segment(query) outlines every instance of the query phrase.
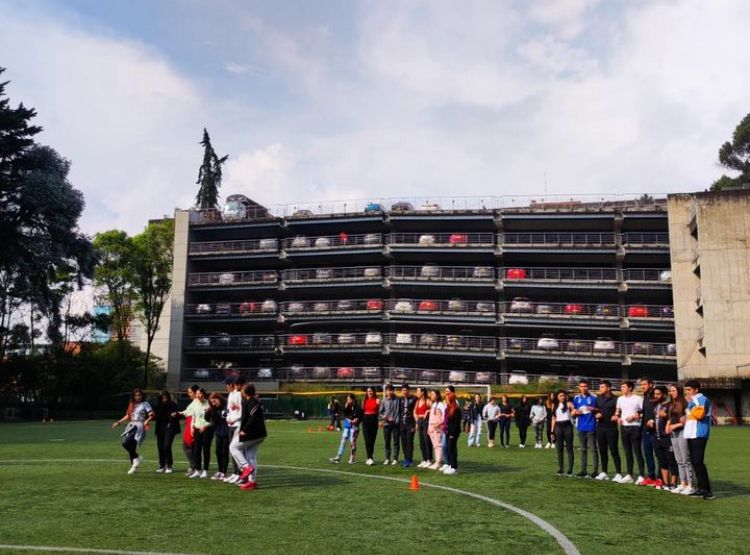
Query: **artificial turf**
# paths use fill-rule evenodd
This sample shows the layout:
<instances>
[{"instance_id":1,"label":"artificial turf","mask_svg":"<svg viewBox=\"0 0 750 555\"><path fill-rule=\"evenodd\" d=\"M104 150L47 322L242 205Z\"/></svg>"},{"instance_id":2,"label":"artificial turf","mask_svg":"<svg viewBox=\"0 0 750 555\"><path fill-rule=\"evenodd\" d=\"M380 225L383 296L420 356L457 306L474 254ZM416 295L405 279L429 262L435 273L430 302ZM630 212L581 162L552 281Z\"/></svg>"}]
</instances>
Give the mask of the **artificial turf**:
<instances>
[{"instance_id":1,"label":"artificial turf","mask_svg":"<svg viewBox=\"0 0 750 555\"><path fill-rule=\"evenodd\" d=\"M351 472L408 479L416 473L423 482L446 485L491 497L530 511L558 528L585 554L618 553L750 553L750 534L747 527L750 505L750 428L714 428L708 447L707 462L717 500L706 501L647 488L554 476L556 462L554 450L518 449L515 434L512 449L467 448L464 440L459 443L459 475L450 477L427 470L364 465L364 441L360 435L357 465L327 463L338 444L338 433L316 432L319 422L269 421L269 436L259 453L258 489L249 493L219 482L185 478L183 458L178 438L175 446L176 474L156 475L156 445L150 435L142 451L146 460L137 474L129 477L127 457L108 421L83 422L0 424L0 544L56 546L144 551L217 554L232 553L478 553L499 551L517 553L562 553L554 539L527 519L479 500L436 489L409 490L406 483L342 474L267 467L263 464ZM375 448L378 462L383 458L382 433Z\"/></svg>"}]
</instances>

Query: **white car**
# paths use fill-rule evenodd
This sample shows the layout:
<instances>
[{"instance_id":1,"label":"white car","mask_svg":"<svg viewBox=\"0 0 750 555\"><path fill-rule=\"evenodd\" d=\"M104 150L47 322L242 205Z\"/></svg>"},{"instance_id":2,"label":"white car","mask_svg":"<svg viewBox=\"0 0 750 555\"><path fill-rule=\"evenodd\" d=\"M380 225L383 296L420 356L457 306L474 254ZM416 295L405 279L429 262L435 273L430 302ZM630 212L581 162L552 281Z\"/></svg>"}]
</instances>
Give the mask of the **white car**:
<instances>
[{"instance_id":1,"label":"white car","mask_svg":"<svg viewBox=\"0 0 750 555\"><path fill-rule=\"evenodd\" d=\"M432 246L436 243L436 239L434 235L428 234L424 234L419 236L418 242L419 246Z\"/></svg>"},{"instance_id":2,"label":"white car","mask_svg":"<svg viewBox=\"0 0 750 555\"><path fill-rule=\"evenodd\" d=\"M210 314L212 309L210 304L208 304L202 303L204 304L200 304L196 305L195 309L195 313L198 314Z\"/></svg>"},{"instance_id":3,"label":"white car","mask_svg":"<svg viewBox=\"0 0 750 555\"><path fill-rule=\"evenodd\" d=\"M381 269L378 267L367 267L369 268L365 268L363 273L364 277L371 278L376 277L380 277L381 273Z\"/></svg>"},{"instance_id":4,"label":"white car","mask_svg":"<svg viewBox=\"0 0 750 555\"><path fill-rule=\"evenodd\" d=\"M365 341L365 345L382 345L383 339L381 333L376 331L371 331L366 334Z\"/></svg>"},{"instance_id":5,"label":"white car","mask_svg":"<svg viewBox=\"0 0 750 555\"><path fill-rule=\"evenodd\" d=\"M528 377L526 371L511 371L508 383L511 384L528 385Z\"/></svg>"},{"instance_id":6,"label":"white car","mask_svg":"<svg viewBox=\"0 0 750 555\"><path fill-rule=\"evenodd\" d=\"M297 236L292 239L291 246L293 248L305 248L309 247L309 239L304 236Z\"/></svg>"},{"instance_id":7,"label":"white car","mask_svg":"<svg viewBox=\"0 0 750 555\"><path fill-rule=\"evenodd\" d=\"M448 380L453 383L464 382L466 381L466 372L453 370L449 374Z\"/></svg>"},{"instance_id":8,"label":"white car","mask_svg":"<svg viewBox=\"0 0 750 555\"><path fill-rule=\"evenodd\" d=\"M393 312L398 313L410 313L414 312L415 308L414 304L411 300L405 299L399 299L394 306Z\"/></svg>"},{"instance_id":9,"label":"white car","mask_svg":"<svg viewBox=\"0 0 750 555\"><path fill-rule=\"evenodd\" d=\"M466 312L466 304L463 300L457 299L452 299L448 301L447 306L448 310L452 312Z\"/></svg>"},{"instance_id":10,"label":"white car","mask_svg":"<svg viewBox=\"0 0 750 555\"><path fill-rule=\"evenodd\" d=\"M411 334L403 333L397 333L396 336L395 341L397 345L413 345L413 338Z\"/></svg>"},{"instance_id":11,"label":"white car","mask_svg":"<svg viewBox=\"0 0 750 555\"><path fill-rule=\"evenodd\" d=\"M257 375L258 379L270 379L273 377L272 374L272 369L270 368L260 368Z\"/></svg>"},{"instance_id":12,"label":"white car","mask_svg":"<svg viewBox=\"0 0 750 555\"><path fill-rule=\"evenodd\" d=\"M273 238L267 238L263 239L260 239L259 244L259 250L276 250L278 244L277 239Z\"/></svg>"},{"instance_id":13,"label":"white car","mask_svg":"<svg viewBox=\"0 0 750 555\"><path fill-rule=\"evenodd\" d=\"M544 374L539 376L538 382L541 383L554 383L559 381L558 376L554 375Z\"/></svg>"},{"instance_id":14,"label":"white car","mask_svg":"<svg viewBox=\"0 0 750 555\"><path fill-rule=\"evenodd\" d=\"M365 234L363 241L364 245L380 245L382 242L381 235L375 233Z\"/></svg>"},{"instance_id":15,"label":"white car","mask_svg":"<svg viewBox=\"0 0 750 555\"><path fill-rule=\"evenodd\" d=\"M351 333L343 333L338 336L337 341L339 345L350 345L355 343L355 335Z\"/></svg>"},{"instance_id":16,"label":"white car","mask_svg":"<svg viewBox=\"0 0 750 555\"><path fill-rule=\"evenodd\" d=\"M669 269L664 271L659 272L659 281L662 282L666 283L667 282L671 282L672 278L672 273Z\"/></svg>"},{"instance_id":17,"label":"white car","mask_svg":"<svg viewBox=\"0 0 750 555\"><path fill-rule=\"evenodd\" d=\"M421 211L432 212L436 212L440 210L440 206L436 203L425 202L420 208Z\"/></svg>"},{"instance_id":18,"label":"white car","mask_svg":"<svg viewBox=\"0 0 750 555\"><path fill-rule=\"evenodd\" d=\"M268 313L275 313L277 310L277 305L276 301L269 299L263 302L261 306L261 312Z\"/></svg>"},{"instance_id":19,"label":"white car","mask_svg":"<svg viewBox=\"0 0 750 555\"><path fill-rule=\"evenodd\" d=\"M537 349L542 350L559 350L559 344L558 340L549 334L544 334L537 340Z\"/></svg>"},{"instance_id":20,"label":"white car","mask_svg":"<svg viewBox=\"0 0 750 555\"><path fill-rule=\"evenodd\" d=\"M290 302L287 306L287 312L292 313L296 313L303 312L304 310L304 304L301 302L294 301L296 302Z\"/></svg>"},{"instance_id":21,"label":"white car","mask_svg":"<svg viewBox=\"0 0 750 555\"><path fill-rule=\"evenodd\" d=\"M195 339L195 343L194 343L196 347L210 347L211 345L211 338L209 337L199 337Z\"/></svg>"},{"instance_id":22,"label":"white car","mask_svg":"<svg viewBox=\"0 0 750 555\"><path fill-rule=\"evenodd\" d=\"M480 301L476 303L476 311L484 313L495 313L495 304L492 302Z\"/></svg>"},{"instance_id":23,"label":"white car","mask_svg":"<svg viewBox=\"0 0 750 555\"><path fill-rule=\"evenodd\" d=\"M476 371L475 379L477 383L490 383L492 380L492 373L487 371L478 371L477 373Z\"/></svg>"},{"instance_id":24,"label":"white car","mask_svg":"<svg viewBox=\"0 0 750 555\"><path fill-rule=\"evenodd\" d=\"M315 270L315 279L331 279L333 276L333 270L330 268L320 268Z\"/></svg>"},{"instance_id":25,"label":"white car","mask_svg":"<svg viewBox=\"0 0 750 555\"><path fill-rule=\"evenodd\" d=\"M223 273L219 275L219 284L222 285L229 285L234 283L235 279L235 275L232 273Z\"/></svg>"},{"instance_id":26,"label":"white car","mask_svg":"<svg viewBox=\"0 0 750 555\"><path fill-rule=\"evenodd\" d=\"M440 276L440 267L436 265L432 264L428 264L421 267L420 273L420 277L425 278L436 278Z\"/></svg>"},{"instance_id":27,"label":"white car","mask_svg":"<svg viewBox=\"0 0 750 555\"><path fill-rule=\"evenodd\" d=\"M593 352L598 353L609 353L615 351L615 342L611 338L603 337L599 337L594 341L593 348Z\"/></svg>"},{"instance_id":28,"label":"white car","mask_svg":"<svg viewBox=\"0 0 750 555\"><path fill-rule=\"evenodd\" d=\"M481 266L473 268L473 279L485 279L494 278L494 269L490 267Z\"/></svg>"},{"instance_id":29,"label":"white car","mask_svg":"<svg viewBox=\"0 0 750 555\"><path fill-rule=\"evenodd\" d=\"M533 305L529 298L523 297L516 297L511 301L510 308L510 313L529 313L533 312Z\"/></svg>"},{"instance_id":30,"label":"white car","mask_svg":"<svg viewBox=\"0 0 750 555\"><path fill-rule=\"evenodd\" d=\"M328 248L331 246L331 242L328 237L319 237L314 241L314 246L317 248Z\"/></svg>"}]
</instances>

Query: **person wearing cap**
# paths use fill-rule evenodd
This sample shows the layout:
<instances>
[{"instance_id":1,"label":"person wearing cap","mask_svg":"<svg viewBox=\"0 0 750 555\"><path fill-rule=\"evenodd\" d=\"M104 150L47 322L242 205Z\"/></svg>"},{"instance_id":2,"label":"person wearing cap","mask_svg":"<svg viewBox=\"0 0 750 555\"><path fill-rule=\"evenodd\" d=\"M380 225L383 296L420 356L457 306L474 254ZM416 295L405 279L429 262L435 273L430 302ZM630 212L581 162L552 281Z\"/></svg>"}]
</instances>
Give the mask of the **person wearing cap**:
<instances>
[{"instance_id":1,"label":"person wearing cap","mask_svg":"<svg viewBox=\"0 0 750 555\"><path fill-rule=\"evenodd\" d=\"M242 416L242 389L245 383L244 379L238 376L229 375L225 380L226 388L228 393L227 402L227 412L226 421L229 428L231 436L230 443L230 454L232 444L239 443L239 432ZM222 481L228 483L235 483L239 481L240 477L240 468L236 459L232 455L233 473Z\"/></svg>"}]
</instances>

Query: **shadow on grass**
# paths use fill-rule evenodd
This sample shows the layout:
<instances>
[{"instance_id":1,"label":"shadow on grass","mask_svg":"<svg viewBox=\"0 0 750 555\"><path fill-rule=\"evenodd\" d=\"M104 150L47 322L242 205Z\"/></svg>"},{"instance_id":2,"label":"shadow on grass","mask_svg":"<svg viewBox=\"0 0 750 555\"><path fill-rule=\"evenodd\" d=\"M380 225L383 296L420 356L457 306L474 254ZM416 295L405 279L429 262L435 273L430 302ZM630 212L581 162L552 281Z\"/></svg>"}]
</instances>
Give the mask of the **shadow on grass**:
<instances>
[{"instance_id":1,"label":"shadow on grass","mask_svg":"<svg viewBox=\"0 0 750 555\"><path fill-rule=\"evenodd\" d=\"M300 488L321 487L338 486L346 483L346 480L330 474L326 474L310 472L299 472L277 469L264 469L261 464L260 472L263 474L258 479L263 489L272 488Z\"/></svg>"},{"instance_id":2,"label":"shadow on grass","mask_svg":"<svg viewBox=\"0 0 750 555\"><path fill-rule=\"evenodd\" d=\"M494 473L512 473L521 471L526 469L520 467L510 466L501 464L477 462L471 461L462 462L460 452L458 458L459 464L459 468L462 473L471 474Z\"/></svg>"},{"instance_id":3,"label":"shadow on grass","mask_svg":"<svg viewBox=\"0 0 750 555\"><path fill-rule=\"evenodd\" d=\"M750 495L750 487L745 485L727 481L718 481L712 480L711 483L713 492L717 497L722 498L745 496Z\"/></svg>"}]
</instances>

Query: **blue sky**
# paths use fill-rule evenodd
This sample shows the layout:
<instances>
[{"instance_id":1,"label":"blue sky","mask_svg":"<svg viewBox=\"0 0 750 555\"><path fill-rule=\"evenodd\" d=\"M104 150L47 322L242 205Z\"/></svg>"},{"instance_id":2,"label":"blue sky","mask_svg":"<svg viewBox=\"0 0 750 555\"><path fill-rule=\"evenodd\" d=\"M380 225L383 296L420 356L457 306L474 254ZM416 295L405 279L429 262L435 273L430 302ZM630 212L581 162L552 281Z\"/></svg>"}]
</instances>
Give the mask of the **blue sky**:
<instances>
[{"instance_id":1,"label":"blue sky","mask_svg":"<svg viewBox=\"0 0 750 555\"><path fill-rule=\"evenodd\" d=\"M240 0L110 1L0 0L0 65L5 66L11 99L35 106L45 131L40 138L73 161L72 182L85 193L88 206L81 225L89 233L118 226L134 233L150 218L190 206L194 196L202 127L207 126L219 154L229 154L223 193L242 192L267 205L375 197L529 195L549 194L662 193L705 189L722 171L716 164L717 150L750 109L750 3L740 0L599 1L595 0L511 0L367 2L249 2Z\"/></svg>"}]
</instances>

